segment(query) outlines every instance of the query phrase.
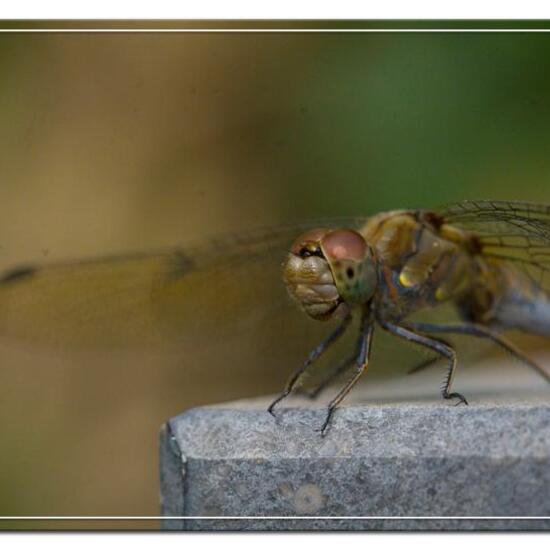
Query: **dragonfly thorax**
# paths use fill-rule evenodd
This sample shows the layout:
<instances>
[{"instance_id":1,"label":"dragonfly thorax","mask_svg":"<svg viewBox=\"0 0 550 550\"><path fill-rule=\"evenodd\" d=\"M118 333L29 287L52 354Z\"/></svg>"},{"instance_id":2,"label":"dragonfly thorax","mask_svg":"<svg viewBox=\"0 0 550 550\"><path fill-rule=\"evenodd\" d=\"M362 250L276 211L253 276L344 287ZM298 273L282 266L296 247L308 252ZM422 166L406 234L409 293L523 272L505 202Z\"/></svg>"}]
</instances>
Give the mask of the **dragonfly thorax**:
<instances>
[{"instance_id":1,"label":"dragonfly thorax","mask_svg":"<svg viewBox=\"0 0 550 550\"><path fill-rule=\"evenodd\" d=\"M373 252L359 233L348 229L331 230L327 229L315 229L302 235L294 242L284 264L284 280L290 294L302 307L307 314L318 320L325 320L333 316L335 312L350 305L367 303L374 294L377 283L377 271Z\"/></svg>"}]
</instances>

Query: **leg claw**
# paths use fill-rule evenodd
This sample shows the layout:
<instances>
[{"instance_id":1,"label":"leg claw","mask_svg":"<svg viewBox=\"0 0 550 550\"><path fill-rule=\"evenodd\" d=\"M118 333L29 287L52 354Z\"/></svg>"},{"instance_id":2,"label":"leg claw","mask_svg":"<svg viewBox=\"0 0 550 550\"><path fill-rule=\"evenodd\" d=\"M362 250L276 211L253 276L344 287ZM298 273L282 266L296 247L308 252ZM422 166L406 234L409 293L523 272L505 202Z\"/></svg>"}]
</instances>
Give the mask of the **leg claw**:
<instances>
[{"instance_id":1,"label":"leg claw","mask_svg":"<svg viewBox=\"0 0 550 550\"><path fill-rule=\"evenodd\" d=\"M329 410L327 414L327 416L321 428L316 429L315 431L321 433L321 437L325 437L327 433L330 426L331 421L333 414L333 410Z\"/></svg>"},{"instance_id":2,"label":"leg claw","mask_svg":"<svg viewBox=\"0 0 550 550\"><path fill-rule=\"evenodd\" d=\"M269 406L267 410L268 413L275 418L276 418L274 411L275 406L285 398L287 397L290 392L289 391L285 391L285 392L276 398Z\"/></svg>"},{"instance_id":3,"label":"leg claw","mask_svg":"<svg viewBox=\"0 0 550 550\"><path fill-rule=\"evenodd\" d=\"M274 409L279 400L275 400L275 401L271 403L267 409L267 412L274 418L276 418L276 413L275 415Z\"/></svg>"},{"instance_id":4,"label":"leg claw","mask_svg":"<svg viewBox=\"0 0 550 550\"><path fill-rule=\"evenodd\" d=\"M461 394L457 392L454 392L444 395L445 400L446 399L451 399L455 398L459 400L455 403L455 407L456 406L461 404L468 405L468 402L465 397Z\"/></svg>"}]
</instances>

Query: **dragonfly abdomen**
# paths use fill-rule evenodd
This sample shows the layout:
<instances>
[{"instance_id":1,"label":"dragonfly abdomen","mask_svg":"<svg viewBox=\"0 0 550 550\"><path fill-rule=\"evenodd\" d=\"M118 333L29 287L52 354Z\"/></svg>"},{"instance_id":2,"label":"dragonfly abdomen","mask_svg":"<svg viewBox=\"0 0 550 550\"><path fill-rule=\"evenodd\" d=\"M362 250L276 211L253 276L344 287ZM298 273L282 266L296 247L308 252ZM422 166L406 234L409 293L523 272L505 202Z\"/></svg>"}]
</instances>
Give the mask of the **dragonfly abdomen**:
<instances>
[{"instance_id":1,"label":"dragonfly abdomen","mask_svg":"<svg viewBox=\"0 0 550 550\"><path fill-rule=\"evenodd\" d=\"M461 311L468 320L502 329L515 329L530 333L546 336L550 336L550 296L526 274L508 263L499 261L489 262L485 260L480 270L478 279L472 287L472 291L460 304Z\"/></svg>"},{"instance_id":2,"label":"dragonfly abdomen","mask_svg":"<svg viewBox=\"0 0 550 550\"><path fill-rule=\"evenodd\" d=\"M498 325L507 328L513 328L524 331L545 336L550 336L550 301L547 294L539 289L533 296L529 293L523 294L519 288L518 290L508 294L505 298L501 300L495 316Z\"/></svg>"}]
</instances>

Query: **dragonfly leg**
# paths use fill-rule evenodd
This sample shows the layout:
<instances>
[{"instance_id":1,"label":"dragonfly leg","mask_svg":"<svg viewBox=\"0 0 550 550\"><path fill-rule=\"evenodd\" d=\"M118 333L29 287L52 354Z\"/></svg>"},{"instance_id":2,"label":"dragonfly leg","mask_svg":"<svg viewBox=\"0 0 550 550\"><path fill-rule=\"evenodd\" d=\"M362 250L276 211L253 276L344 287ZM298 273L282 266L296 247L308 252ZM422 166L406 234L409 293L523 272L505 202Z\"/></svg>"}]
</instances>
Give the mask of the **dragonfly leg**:
<instances>
[{"instance_id":1,"label":"dragonfly leg","mask_svg":"<svg viewBox=\"0 0 550 550\"><path fill-rule=\"evenodd\" d=\"M307 397L311 399L315 399L332 381L336 379L350 368L352 364L357 362L358 357L360 353L363 337L364 328L361 329L356 351L349 357L338 363L335 368L331 369L329 373L323 378L314 389L308 392L304 390L302 393Z\"/></svg>"},{"instance_id":2,"label":"dragonfly leg","mask_svg":"<svg viewBox=\"0 0 550 550\"><path fill-rule=\"evenodd\" d=\"M435 364L442 358L439 354L437 357L429 358L412 367L407 371L407 375L414 374L423 370ZM446 341L442 339L438 340L450 347L452 346Z\"/></svg>"},{"instance_id":3,"label":"dragonfly leg","mask_svg":"<svg viewBox=\"0 0 550 550\"><path fill-rule=\"evenodd\" d=\"M328 405L327 414L324 422L320 430L322 436L325 436L335 410L356 383L360 377L368 367L373 331L374 333L374 324L369 320L363 323L360 350L357 358L353 376L351 378Z\"/></svg>"},{"instance_id":4,"label":"dragonfly leg","mask_svg":"<svg viewBox=\"0 0 550 550\"><path fill-rule=\"evenodd\" d=\"M267 410L273 416L275 416L273 410L277 404L289 395L298 382L301 377L312 364L335 342L342 336L348 327L351 321L351 316L349 313L330 335L322 341L310 354L302 366L293 373L282 392L269 406Z\"/></svg>"},{"instance_id":5,"label":"dragonfly leg","mask_svg":"<svg viewBox=\"0 0 550 550\"><path fill-rule=\"evenodd\" d=\"M419 334L413 328L400 326L387 322L381 321L381 326L390 333L409 341L436 351L439 355L449 360L449 367L442 386L441 394L444 399L458 398L457 404L463 403L467 405L468 403L465 397L461 394L457 392L450 392L451 387L456 369L457 359L455 350L447 343L441 340Z\"/></svg>"},{"instance_id":6,"label":"dragonfly leg","mask_svg":"<svg viewBox=\"0 0 550 550\"><path fill-rule=\"evenodd\" d=\"M357 353L351 356L338 363L336 367L328 373L326 377L322 379L320 383L310 391L306 391L300 392L310 399L314 399L334 380L338 378L342 374L348 370L351 366L357 359Z\"/></svg>"},{"instance_id":7,"label":"dragonfly leg","mask_svg":"<svg viewBox=\"0 0 550 550\"><path fill-rule=\"evenodd\" d=\"M452 325L443 325L420 323L406 325L414 330L418 330L422 332L437 333L451 333L469 335L477 337L489 339L534 370L548 382L550 382L550 376L541 366L505 337L497 332L485 326L472 323L467 323Z\"/></svg>"}]
</instances>

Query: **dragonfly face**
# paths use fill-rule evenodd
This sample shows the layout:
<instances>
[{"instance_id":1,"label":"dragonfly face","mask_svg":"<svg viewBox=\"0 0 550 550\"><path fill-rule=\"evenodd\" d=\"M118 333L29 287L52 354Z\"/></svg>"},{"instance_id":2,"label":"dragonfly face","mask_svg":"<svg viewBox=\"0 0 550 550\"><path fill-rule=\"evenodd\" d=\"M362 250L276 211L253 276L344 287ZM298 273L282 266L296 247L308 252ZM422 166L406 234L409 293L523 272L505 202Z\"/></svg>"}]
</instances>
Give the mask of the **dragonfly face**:
<instances>
[{"instance_id":1,"label":"dragonfly face","mask_svg":"<svg viewBox=\"0 0 550 550\"><path fill-rule=\"evenodd\" d=\"M369 301L375 291L377 283L377 275L376 264L373 252L359 233L349 229L315 229L305 233L295 240L285 261L283 274L285 283L290 294L302 307L307 314L318 320L327 320L337 312L354 304L363 304Z\"/></svg>"}]
</instances>

